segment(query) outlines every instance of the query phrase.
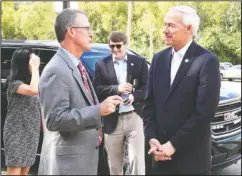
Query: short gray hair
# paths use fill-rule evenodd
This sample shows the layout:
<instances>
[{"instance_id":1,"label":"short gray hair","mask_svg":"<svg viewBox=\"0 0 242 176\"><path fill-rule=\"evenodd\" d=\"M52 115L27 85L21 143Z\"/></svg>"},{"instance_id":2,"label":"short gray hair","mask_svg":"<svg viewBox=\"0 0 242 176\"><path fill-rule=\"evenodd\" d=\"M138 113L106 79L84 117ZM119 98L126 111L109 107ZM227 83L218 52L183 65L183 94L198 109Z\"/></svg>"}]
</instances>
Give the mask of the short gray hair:
<instances>
[{"instance_id":1,"label":"short gray hair","mask_svg":"<svg viewBox=\"0 0 242 176\"><path fill-rule=\"evenodd\" d=\"M179 12L183 14L183 24L187 26L187 25L191 25L193 30L193 36L197 36L197 33L199 29L200 19L196 11L192 8L188 6L174 6L176 7L172 7L168 10L171 11L175 11Z\"/></svg>"},{"instance_id":2,"label":"short gray hair","mask_svg":"<svg viewBox=\"0 0 242 176\"><path fill-rule=\"evenodd\" d=\"M58 42L62 42L65 38L65 33L66 35L67 28L73 26L75 23L77 14L84 14L86 17L87 15L86 13L82 11L77 9L73 9L67 8L68 9L64 9L56 18L55 25L55 32Z\"/></svg>"}]
</instances>

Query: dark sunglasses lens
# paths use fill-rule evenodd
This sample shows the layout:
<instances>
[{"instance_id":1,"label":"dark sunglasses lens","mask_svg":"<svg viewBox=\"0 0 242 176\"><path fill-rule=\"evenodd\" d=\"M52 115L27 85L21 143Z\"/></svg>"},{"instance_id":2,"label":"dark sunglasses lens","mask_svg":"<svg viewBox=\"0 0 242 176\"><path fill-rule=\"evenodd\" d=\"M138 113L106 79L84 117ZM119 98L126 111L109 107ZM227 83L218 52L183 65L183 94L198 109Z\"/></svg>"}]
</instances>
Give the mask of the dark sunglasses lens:
<instances>
[{"instance_id":1,"label":"dark sunglasses lens","mask_svg":"<svg viewBox=\"0 0 242 176\"><path fill-rule=\"evenodd\" d=\"M116 49L120 49L121 47L121 45L119 44L115 46L118 48Z\"/></svg>"},{"instance_id":2,"label":"dark sunglasses lens","mask_svg":"<svg viewBox=\"0 0 242 176\"><path fill-rule=\"evenodd\" d=\"M116 47L118 49L120 49L122 45L120 44L116 44L118 45L109 45L110 48L113 49Z\"/></svg>"}]
</instances>

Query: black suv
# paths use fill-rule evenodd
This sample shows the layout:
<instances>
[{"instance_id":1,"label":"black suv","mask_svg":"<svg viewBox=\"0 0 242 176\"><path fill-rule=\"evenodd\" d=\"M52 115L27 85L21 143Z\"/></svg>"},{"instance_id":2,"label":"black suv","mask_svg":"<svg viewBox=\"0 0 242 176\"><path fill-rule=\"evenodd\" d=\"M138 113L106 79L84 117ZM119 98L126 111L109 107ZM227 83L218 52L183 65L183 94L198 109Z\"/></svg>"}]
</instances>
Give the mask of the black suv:
<instances>
[{"instance_id":1,"label":"black suv","mask_svg":"<svg viewBox=\"0 0 242 176\"><path fill-rule=\"evenodd\" d=\"M221 169L231 165L235 163L241 159L241 95L240 91L235 92L233 84L232 87L229 82L222 82L219 105L217 109L217 112L211 126L213 143L212 144L212 151L211 155L213 170ZM6 90L3 89L3 85L8 75L9 75L11 59L12 55L16 48L23 46L28 46L34 49L37 55L41 58L40 71L41 73L44 67L56 52L59 46L58 42L52 41L33 41L27 40L23 41L13 40L3 40L1 46L1 98L2 102L1 107L1 139L3 139L2 135L3 133L3 127L5 120L7 109ZM84 53L81 59L89 74L91 78L93 78L95 67L95 62L111 54L110 53L109 48L107 44L91 44L91 50ZM31 173L37 173L39 162L42 143L43 137L43 133L41 130L40 140L35 164L31 169ZM1 141L1 158L2 168L6 168L5 164L4 149L3 141ZM138 54L130 50L129 49L128 53L137 55Z\"/></svg>"}]
</instances>

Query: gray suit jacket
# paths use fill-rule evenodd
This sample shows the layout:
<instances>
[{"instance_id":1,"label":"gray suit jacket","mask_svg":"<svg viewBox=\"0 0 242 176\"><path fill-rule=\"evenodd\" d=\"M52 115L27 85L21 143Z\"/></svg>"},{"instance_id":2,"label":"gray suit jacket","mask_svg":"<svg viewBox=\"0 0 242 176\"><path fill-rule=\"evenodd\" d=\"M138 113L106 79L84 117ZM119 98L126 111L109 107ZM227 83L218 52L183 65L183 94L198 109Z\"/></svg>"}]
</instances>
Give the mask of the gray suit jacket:
<instances>
[{"instance_id":1,"label":"gray suit jacket","mask_svg":"<svg viewBox=\"0 0 242 176\"><path fill-rule=\"evenodd\" d=\"M98 130L101 126L101 122L99 105L94 105L89 98L84 86L80 73L66 53L60 49L59 49L46 66L41 76L39 85L40 95L40 100L43 113L43 125L44 135L39 170L39 175L97 175L98 159ZM98 104L98 100L89 78L88 79L95 103Z\"/></svg>"}]
</instances>

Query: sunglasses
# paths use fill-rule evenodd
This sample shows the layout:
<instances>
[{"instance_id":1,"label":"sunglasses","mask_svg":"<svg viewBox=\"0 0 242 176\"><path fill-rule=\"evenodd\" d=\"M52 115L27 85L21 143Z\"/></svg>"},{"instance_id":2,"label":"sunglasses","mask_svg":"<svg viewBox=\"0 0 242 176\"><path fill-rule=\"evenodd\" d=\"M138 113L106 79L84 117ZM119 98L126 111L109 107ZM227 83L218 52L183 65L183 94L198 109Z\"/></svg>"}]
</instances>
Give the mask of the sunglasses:
<instances>
[{"instance_id":1,"label":"sunglasses","mask_svg":"<svg viewBox=\"0 0 242 176\"><path fill-rule=\"evenodd\" d=\"M118 49L120 49L122 46L122 44L118 44L114 45L115 44L111 44L108 46L112 49L114 49L116 47Z\"/></svg>"}]
</instances>

